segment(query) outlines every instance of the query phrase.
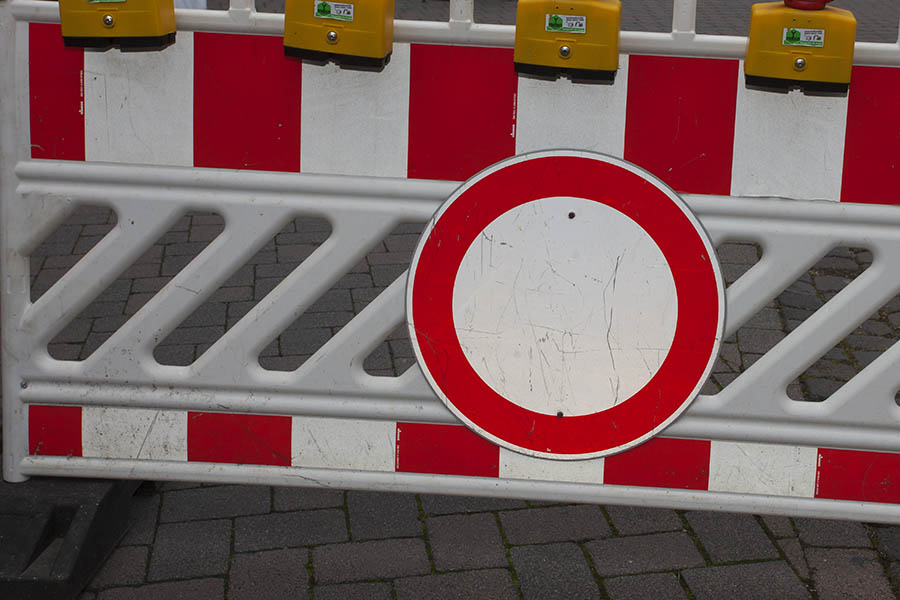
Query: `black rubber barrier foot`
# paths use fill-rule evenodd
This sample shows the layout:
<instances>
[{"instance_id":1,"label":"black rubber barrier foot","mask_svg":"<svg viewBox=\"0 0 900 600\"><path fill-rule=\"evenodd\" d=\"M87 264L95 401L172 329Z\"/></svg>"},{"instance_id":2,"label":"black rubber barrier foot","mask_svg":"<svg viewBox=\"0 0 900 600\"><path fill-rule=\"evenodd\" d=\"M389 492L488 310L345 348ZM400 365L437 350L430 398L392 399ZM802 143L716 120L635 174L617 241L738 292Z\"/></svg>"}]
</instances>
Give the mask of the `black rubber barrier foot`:
<instances>
[{"instance_id":1,"label":"black rubber barrier foot","mask_svg":"<svg viewBox=\"0 0 900 600\"><path fill-rule=\"evenodd\" d=\"M551 81L565 75L574 83L601 84L613 84L617 71L578 69L570 69L555 67L522 63L514 63L516 72L521 75L532 78Z\"/></svg>"},{"instance_id":2,"label":"black rubber barrier foot","mask_svg":"<svg viewBox=\"0 0 900 600\"><path fill-rule=\"evenodd\" d=\"M161 36L135 37L63 37L65 46L99 49L108 49L112 47L118 47L124 52L153 51L162 50L175 43L176 33L172 32Z\"/></svg>"},{"instance_id":3,"label":"black rubber barrier foot","mask_svg":"<svg viewBox=\"0 0 900 600\"><path fill-rule=\"evenodd\" d=\"M284 51L286 56L297 58L310 63L321 66L332 60L341 67L353 70L359 70L381 72L390 61L392 53L388 53L385 57L382 58L355 56L302 49L290 46L284 46Z\"/></svg>"},{"instance_id":4,"label":"black rubber barrier foot","mask_svg":"<svg viewBox=\"0 0 900 600\"><path fill-rule=\"evenodd\" d=\"M841 96L847 95L849 88L849 83L818 82L749 75L745 75L745 81L747 88L780 93L786 93L793 89L799 89L808 95Z\"/></svg>"},{"instance_id":5,"label":"black rubber barrier foot","mask_svg":"<svg viewBox=\"0 0 900 600\"><path fill-rule=\"evenodd\" d=\"M23 483L10 484L0 481L0 598L14 600L73 600L91 580L127 529L131 497L140 482L44 478L35 478Z\"/></svg>"}]
</instances>

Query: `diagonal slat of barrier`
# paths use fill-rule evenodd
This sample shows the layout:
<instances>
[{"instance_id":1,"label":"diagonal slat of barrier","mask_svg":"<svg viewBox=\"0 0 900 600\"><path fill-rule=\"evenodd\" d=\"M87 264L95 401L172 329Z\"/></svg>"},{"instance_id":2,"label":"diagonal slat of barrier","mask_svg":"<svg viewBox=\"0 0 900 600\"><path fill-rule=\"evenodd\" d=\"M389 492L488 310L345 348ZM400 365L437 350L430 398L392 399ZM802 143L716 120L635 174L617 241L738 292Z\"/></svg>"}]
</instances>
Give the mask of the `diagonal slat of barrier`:
<instances>
[{"instance_id":1,"label":"diagonal slat of barrier","mask_svg":"<svg viewBox=\"0 0 900 600\"><path fill-rule=\"evenodd\" d=\"M810 237L799 240L791 236L757 232L758 240L763 250L762 258L726 290L726 296L728 309L724 337L727 338L735 334L737 330L783 290L795 281L832 248L833 244L830 240Z\"/></svg>"},{"instance_id":2,"label":"diagonal slat of barrier","mask_svg":"<svg viewBox=\"0 0 900 600\"><path fill-rule=\"evenodd\" d=\"M368 252L369 248L383 239L396 224L397 219L375 214L346 213L335 218L331 236L208 350L204 353L191 370L193 375L202 378L227 378L237 383L237 372L251 370L257 373L263 370L256 361L259 351L272 339L295 320Z\"/></svg>"},{"instance_id":3,"label":"diagonal slat of barrier","mask_svg":"<svg viewBox=\"0 0 900 600\"><path fill-rule=\"evenodd\" d=\"M802 323L720 393L722 410L728 411L733 406L742 415L761 415L769 413L783 404L779 396L795 376L803 371L855 329L900 290L900 269L888 267L883 260L874 264ZM802 403L804 412L825 415L831 411L827 400L822 403ZM742 401L751 392L756 399L751 405ZM867 399L861 398L859 402L864 404Z\"/></svg>"},{"instance_id":4,"label":"diagonal slat of barrier","mask_svg":"<svg viewBox=\"0 0 900 600\"><path fill-rule=\"evenodd\" d=\"M22 328L31 332L37 342L43 346L139 257L179 218L180 213L172 207L166 210L132 212L127 208L118 209L119 220L116 226L48 291L33 304L25 308L22 320Z\"/></svg>"},{"instance_id":5,"label":"diagonal slat of barrier","mask_svg":"<svg viewBox=\"0 0 900 600\"><path fill-rule=\"evenodd\" d=\"M152 358L152 350L160 342L212 294L241 265L254 254L278 231L289 216L285 211L272 211L263 213L251 206L242 207L232 206L223 211L227 225L224 231L111 337L88 359L87 370L91 375L98 376L113 369L137 367L135 363L122 364L121 356L133 356L142 369L131 371L132 376L144 378L154 370L160 368ZM182 369L181 374L186 377L191 375Z\"/></svg>"},{"instance_id":6,"label":"diagonal slat of barrier","mask_svg":"<svg viewBox=\"0 0 900 600\"><path fill-rule=\"evenodd\" d=\"M443 405L439 403L419 368L412 367L399 377L377 377L367 374L363 368L364 360L390 332L405 321L406 272L405 271L339 332L321 347L295 374L293 382L302 387L333 389L336 393L357 394L372 392L389 397L414 399L427 404L432 403L437 410L445 410L451 423L455 419ZM347 373L342 377L335 377L335 373Z\"/></svg>"}]
</instances>

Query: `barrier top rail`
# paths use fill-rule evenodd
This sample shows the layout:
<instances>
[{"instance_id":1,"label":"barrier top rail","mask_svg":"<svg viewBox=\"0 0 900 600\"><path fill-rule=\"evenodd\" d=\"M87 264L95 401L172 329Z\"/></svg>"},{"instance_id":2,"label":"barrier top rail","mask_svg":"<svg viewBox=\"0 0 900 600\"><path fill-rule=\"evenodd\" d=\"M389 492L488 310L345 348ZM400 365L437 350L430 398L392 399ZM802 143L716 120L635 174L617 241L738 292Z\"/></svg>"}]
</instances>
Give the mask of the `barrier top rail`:
<instances>
[{"instance_id":1,"label":"barrier top rail","mask_svg":"<svg viewBox=\"0 0 900 600\"><path fill-rule=\"evenodd\" d=\"M621 31L620 36L620 48L622 53L670 55L723 58L744 58L748 38L741 36L696 34L697 0L673 0L672 32ZM480 23L474 21L474 0L450 0L449 22L395 20L395 41L400 42L505 47L514 47L515 27L511 25ZM256 12L255 0L230 0L229 9L225 11L176 9L178 30L231 32L238 33L284 34L284 14ZM868 65L900 65L900 38L894 43L856 42L854 63ZM59 3L42 0L11 0L10 7L15 18L28 21L59 23Z\"/></svg>"}]
</instances>

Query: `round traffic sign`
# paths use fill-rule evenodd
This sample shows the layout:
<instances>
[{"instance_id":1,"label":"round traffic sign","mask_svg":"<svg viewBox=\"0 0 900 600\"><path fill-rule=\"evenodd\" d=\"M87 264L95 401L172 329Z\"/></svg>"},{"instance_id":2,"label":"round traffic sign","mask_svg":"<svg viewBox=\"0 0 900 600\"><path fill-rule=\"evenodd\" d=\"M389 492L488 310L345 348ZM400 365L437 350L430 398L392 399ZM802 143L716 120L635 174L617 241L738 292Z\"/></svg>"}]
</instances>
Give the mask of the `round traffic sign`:
<instances>
[{"instance_id":1,"label":"round traffic sign","mask_svg":"<svg viewBox=\"0 0 900 600\"><path fill-rule=\"evenodd\" d=\"M461 185L438 210L421 237L411 265L407 291L408 328L419 365L438 397L471 429L498 444L534 456L559 459L604 456L635 446L660 432L689 405L708 376L717 355L724 324L724 288L712 245L700 224L680 198L662 182L634 165L604 155L574 151L545 151L511 158L489 167Z\"/></svg>"}]
</instances>

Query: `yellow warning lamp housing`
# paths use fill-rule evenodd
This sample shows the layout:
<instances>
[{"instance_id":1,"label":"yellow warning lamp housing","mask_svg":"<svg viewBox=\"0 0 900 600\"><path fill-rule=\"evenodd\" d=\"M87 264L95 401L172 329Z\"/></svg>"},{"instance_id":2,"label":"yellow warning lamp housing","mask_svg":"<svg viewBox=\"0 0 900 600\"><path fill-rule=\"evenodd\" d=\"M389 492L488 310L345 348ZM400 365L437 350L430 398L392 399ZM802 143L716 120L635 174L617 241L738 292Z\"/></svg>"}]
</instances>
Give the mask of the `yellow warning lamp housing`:
<instances>
[{"instance_id":1,"label":"yellow warning lamp housing","mask_svg":"<svg viewBox=\"0 0 900 600\"><path fill-rule=\"evenodd\" d=\"M65 45L94 48L106 48L114 45L126 50L159 50L175 42L175 29L174 0L59 0L62 34Z\"/></svg>"},{"instance_id":2,"label":"yellow warning lamp housing","mask_svg":"<svg viewBox=\"0 0 900 600\"><path fill-rule=\"evenodd\" d=\"M846 93L850 84L857 23L851 11L825 6L830 0L786 0L752 5L748 47L744 67L747 86L783 91L795 86L809 92Z\"/></svg>"},{"instance_id":3,"label":"yellow warning lamp housing","mask_svg":"<svg viewBox=\"0 0 900 600\"><path fill-rule=\"evenodd\" d=\"M612 81L618 68L619 51L618 45L621 15L621 0L518 0L514 58L517 72L545 78L555 78L564 72L574 81Z\"/></svg>"},{"instance_id":4,"label":"yellow warning lamp housing","mask_svg":"<svg viewBox=\"0 0 900 600\"><path fill-rule=\"evenodd\" d=\"M324 63L331 59L344 66L381 70L389 61L392 50L393 38L394 0L360 0L340 2L328 0L286 0L284 44L285 54L318 63Z\"/></svg>"}]
</instances>

